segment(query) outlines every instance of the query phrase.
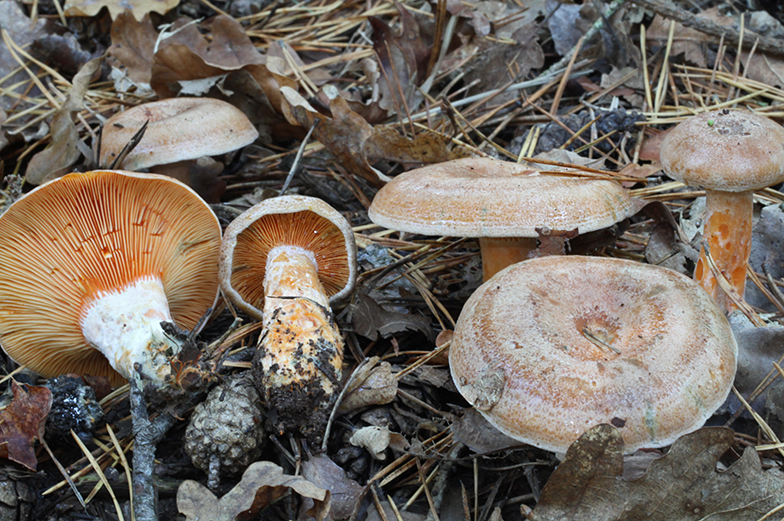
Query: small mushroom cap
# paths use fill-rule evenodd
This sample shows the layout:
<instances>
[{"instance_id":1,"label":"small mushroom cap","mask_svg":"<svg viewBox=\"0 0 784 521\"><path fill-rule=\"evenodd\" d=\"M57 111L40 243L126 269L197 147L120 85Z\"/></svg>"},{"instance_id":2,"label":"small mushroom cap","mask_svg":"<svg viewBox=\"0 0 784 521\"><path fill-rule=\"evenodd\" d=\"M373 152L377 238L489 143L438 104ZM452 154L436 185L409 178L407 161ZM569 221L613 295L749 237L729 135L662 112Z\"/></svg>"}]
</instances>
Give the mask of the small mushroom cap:
<instances>
[{"instance_id":1,"label":"small mushroom cap","mask_svg":"<svg viewBox=\"0 0 784 521\"><path fill-rule=\"evenodd\" d=\"M221 252L219 275L221 286L226 296L241 309L257 320L261 320L264 300L263 282L265 277L267 257L270 250L278 246L298 246L312 252L315 257L320 281L331 302L342 299L351 292L356 281L356 247L352 227L341 214L320 199L304 196L282 196L265 200L242 213L225 229Z\"/></svg>"},{"instance_id":2,"label":"small mushroom cap","mask_svg":"<svg viewBox=\"0 0 784 521\"><path fill-rule=\"evenodd\" d=\"M126 145L148 120L148 126L142 139L118 167L134 171L154 166L203 157L224 154L252 143L258 136L258 131L241 111L229 103L213 98L172 98L164 100L142 104L116 114L107 120L102 131L100 163L106 167L118 156Z\"/></svg>"},{"instance_id":3,"label":"small mushroom cap","mask_svg":"<svg viewBox=\"0 0 784 521\"><path fill-rule=\"evenodd\" d=\"M580 233L606 228L635 213L637 208L625 190L617 182L604 180L586 180L541 174L522 165L485 158L467 158L430 165L401 174L388 183L376 194L368 213L373 222L390 229L432 235L449 235L465 237L537 237L536 228L545 226L555 230L570 230L578 228Z\"/></svg>"},{"instance_id":4,"label":"small mushroom cap","mask_svg":"<svg viewBox=\"0 0 784 521\"><path fill-rule=\"evenodd\" d=\"M761 189L784 181L784 127L767 118L745 110L725 110L703 112L680 123L668 133L661 145L660 158L663 168L669 176L686 184L719 191L736 192Z\"/></svg>"},{"instance_id":5,"label":"small mushroom cap","mask_svg":"<svg viewBox=\"0 0 784 521\"><path fill-rule=\"evenodd\" d=\"M0 343L10 357L46 378L68 373L108 376L114 385L126 381L113 370L104 356L86 342L82 330L82 319L96 297L122 289L142 278L158 278L162 282L172 317L179 327L192 330L209 307L214 305L218 294L217 271L220 242L220 224L210 208L187 186L166 176L114 171L96 171L67 175L38 187L14 203L0 218Z\"/></svg>"},{"instance_id":6,"label":"small mushroom cap","mask_svg":"<svg viewBox=\"0 0 784 521\"><path fill-rule=\"evenodd\" d=\"M659 447L671 444L676 438L700 427L727 398L736 372L737 345L726 319L704 290L692 280L673 271L626 260L575 256L551 256L522 262L503 270L481 286L468 300L458 320L450 349L450 368L458 389L491 423L508 436L547 450L562 453L588 428L606 422L620 428L628 454L641 447Z\"/></svg>"}]
</instances>

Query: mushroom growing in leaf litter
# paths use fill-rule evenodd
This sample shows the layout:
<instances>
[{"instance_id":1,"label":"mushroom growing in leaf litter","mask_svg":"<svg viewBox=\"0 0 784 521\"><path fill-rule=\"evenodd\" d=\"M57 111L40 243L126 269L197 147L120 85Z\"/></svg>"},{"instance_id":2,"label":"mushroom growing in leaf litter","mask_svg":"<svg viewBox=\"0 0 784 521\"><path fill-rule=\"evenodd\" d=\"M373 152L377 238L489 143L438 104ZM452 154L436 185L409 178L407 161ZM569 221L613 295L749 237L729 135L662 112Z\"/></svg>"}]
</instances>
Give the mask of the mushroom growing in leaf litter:
<instances>
[{"instance_id":1,"label":"mushroom growing in leaf litter","mask_svg":"<svg viewBox=\"0 0 784 521\"><path fill-rule=\"evenodd\" d=\"M143 126L147 124L144 135L137 145L125 156L117 167L134 171L159 165L224 154L243 147L253 142L258 136L258 132L243 112L227 102L212 98L196 98L182 97L141 104L114 115L105 122L101 138L100 164L107 166L119 157L125 146Z\"/></svg>"},{"instance_id":2,"label":"mushroom growing in leaf litter","mask_svg":"<svg viewBox=\"0 0 784 521\"><path fill-rule=\"evenodd\" d=\"M468 300L458 319L448 357L454 382L463 396L491 423L509 437L561 454L587 429L606 422L619 428L628 454L641 447L661 447L702 426L729 394L736 370L737 345L724 314L695 281L665 268L620 259L574 256L552 256L516 263L484 283Z\"/></svg>"},{"instance_id":3,"label":"mushroom growing in leaf litter","mask_svg":"<svg viewBox=\"0 0 784 521\"><path fill-rule=\"evenodd\" d=\"M668 175L686 184L705 188L707 197L703 236L718 269L742 299L744 294L747 264L751 249L753 202L753 191L784 182L784 127L767 118L745 110L724 110L700 113L684 121L671 130L662 142L660 156L662 166ZM727 313L736 307L720 287L707 262L705 246L703 247L693 276Z\"/></svg>"},{"instance_id":4,"label":"mushroom growing in leaf litter","mask_svg":"<svg viewBox=\"0 0 784 521\"><path fill-rule=\"evenodd\" d=\"M299 431L318 444L340 387L343 355L343 341L333 319L329 304L348 295L352 291L356 278L356 248L352 228L342 215L319 199L302 196L283 196L264 200L237 217L226 229L222 245L219 278L224 294L241 309L264 324L253 364L257 386L268 411L274 431Z\"/></svg>"},{"instance_id":5,"label":"mushroom growing in leaf litter","mask_svg":"<svg viewBox=\"0 0 784 521\"><path fill-rule=\"evenodd\" d=\"M171 359L181 350L180 342L165 333L162 323L171 322L184 329L192 329L215 302L218 294L217 269L220 244L220 225L209 207L187 186L166 176L115 171L97 171L67 175L34 189L12 205L0 218L0 344L12 359L47 378L67 373L107 376L115 386L139 372L150 381L161 385L171 373Z\"/></svg>"},{"instance_id":6,"label":"mushroom growing in leaf litter","mask_svg":"<svg viewBox=\"0 0 784 521\"><path fill-rule=\"evenodd\" d=\"M431 165L400 174L378 191L368 211L369 218L375 223L390 229L422 234L479 238L485 280L510 264L525 260L536 247L537 228L564 231L578 230L580 234L607 228L634 214L640 207L617 182L606 180L589 180L542 174L523 165L486 158L466 158Z\"/></svg>"}]
</instances>

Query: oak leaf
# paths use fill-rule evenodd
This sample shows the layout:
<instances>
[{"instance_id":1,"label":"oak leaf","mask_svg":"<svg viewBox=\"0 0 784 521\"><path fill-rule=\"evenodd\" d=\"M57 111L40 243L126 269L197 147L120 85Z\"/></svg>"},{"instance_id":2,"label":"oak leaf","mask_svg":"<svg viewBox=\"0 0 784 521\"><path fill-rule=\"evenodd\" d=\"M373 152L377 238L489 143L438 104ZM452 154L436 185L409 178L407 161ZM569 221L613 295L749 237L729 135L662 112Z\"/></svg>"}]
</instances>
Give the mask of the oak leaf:
<instances>
[{"instance_id":1,"label":"oak leaf","mask_svg":"<svg viewBox=\"0 0 784 521\"><path fill-rule=\"evenodd\" d=\"M13 381L11 382L13 397L11 402L0 414L0 456L20 464L35 472L37 464L34 447L34 439L43 439L45 420L52 405L52 393L47 387L20 385Z\"/></svg>"}]
</instances>

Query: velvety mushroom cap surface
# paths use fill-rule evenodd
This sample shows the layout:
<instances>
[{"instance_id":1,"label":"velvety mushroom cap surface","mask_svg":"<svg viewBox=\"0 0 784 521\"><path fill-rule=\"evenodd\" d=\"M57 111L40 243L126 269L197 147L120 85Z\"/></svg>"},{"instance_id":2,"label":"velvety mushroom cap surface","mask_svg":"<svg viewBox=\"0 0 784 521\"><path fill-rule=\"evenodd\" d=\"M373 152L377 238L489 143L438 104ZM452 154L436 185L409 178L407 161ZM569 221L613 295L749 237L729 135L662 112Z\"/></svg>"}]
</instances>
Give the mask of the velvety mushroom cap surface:
<instances>
[{"instance_id":1,"label":"velvety mushroom cap surface","mask_svg":"<svg viewBox=\"0 0 784 521\"><path fill-rule=\"evenodd\" d=\"M82 321L95 299L128 287L140 280L161 280L172 318L180 328L192 329L209 307L214 305L218 293L217 270L220 242L220 225L211 210L190 188L166 176L108 171L97 171L81 174L69 174L37 188L13 204L0 219L0 344L13 359L45 377L51 377L70 372L80 374L107 375L114 385L125 380L114 371L101 353L87 344L82 329Z\"/></svg>"},{"instance_id":2,"label":"velvety mushroom cap surface","mask_svg":"<svg viewBox=\"0 0 784 521\"><path fill-rule=\"evenodd\" d=\"M138 170L157 165L224 154L252 143L258 136L258 131L241 111L229 103L214 98L174 98L140 105L116 114L107 120L102 133L100 165L109 165L121 152L125 146L148 120L148 126L142 139L118 167L130 170Z\"/></svg>"},{"instance_id":3,"label":"velvety mushroom cap surface","mask_svg":"<svg viewBox=\"0 0 784 521\"><path fill-rule=\"evenodd\" d=\"M703 187L707 189L730 192L740 192L764 188L784 181L784 127L769 119L745 110L721 110L701 113L679 124L668 133L661 146L661 163L668 175L689 185Z\"/></svg>"},{"instance_id":4,"label":"velvety mushroom cap surface","mask_svg":"<svg viewBox=\"0 0 784 521\"><path fill-rule=\"evenodd\" d=\"M707 294L693 280L666 269L625 260L574 256L553 256L522 262L507 268L482 285L468 300L458 321L450 349L450 365L454 381L463 396L495 426L509 436L547 450L562 453L588 428L606 422L619 427L628 453L642 447L659 447L671 444L678 437L700 427L724 401L733 383L738 348L726 319Z\"/></svg>"},{"instance_id":5,"label":"velvety mushroom cap surface","mask_svg":"<svg viewBox=\"0 0 784 521\"><path fill-rule=\"evenodd\" d=\"M587 180L540 174L521 165L485 158L467 158L427 166L398 175L377 193L369 210L369 217L375 223L390 229L432 235L451 235L465 237L538 237L535 228L545 226L553 230L571 230L577 228L582 233L606 228L633 214L637 208L625 190L616 182L604 180Z\"/></svg>"},{"instance_id":6,"label":"velvety mushroom cap surface","mask_svg":"<svg viewBox=\"0 0 784 521\"><path fill-rule=\"evenodd\" d=\"M352 289L356 278L356 245L351 227L341 214L320 199L303 196L284 196L265 200L249 209L234 220L225 231L221 252L220 281L225 294L239 307L256 319L261 319L264 305L264 280L266 275L268 254L274 248L282 246L300 247L312 253L315 259L319 280L331 302L345 297Z\"/></svg>"}]
</instances>

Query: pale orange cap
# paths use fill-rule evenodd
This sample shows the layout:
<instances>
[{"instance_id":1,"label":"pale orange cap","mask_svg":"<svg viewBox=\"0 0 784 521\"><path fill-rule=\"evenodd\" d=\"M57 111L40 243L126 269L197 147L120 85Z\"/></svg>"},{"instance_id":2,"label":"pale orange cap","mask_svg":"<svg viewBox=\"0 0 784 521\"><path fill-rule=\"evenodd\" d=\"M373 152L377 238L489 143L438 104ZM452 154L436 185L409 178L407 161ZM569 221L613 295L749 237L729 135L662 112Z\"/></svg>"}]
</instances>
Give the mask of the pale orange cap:
<instances>
[{"instance_id":1,"label":"pale orange cap","mask_svg":"<svg viewBox=\"0 0 784 521\"><path fill-rule=\"evenodd\" d=\"M608 180L588 180L552 175L545 175L519 164L486 158L466 158L431 165L400 174L378 191L367 213L373 222L389 229L431 235L447 235L465 237L537 237L536 227L547 227L553 230L571 230L577 228L582 233L606 228L635 213L639 208L619 184Z\"/></svg>"},{"instance_id":2,"label":"pale orange cap","mask_svg":"<svg viewBox=\"0 0 784 521\"><path fill-rule=\"evenodd\" d=\"M668 133L661 145L660 159L665 172L671 177L688 185L701 187L711 190L730 192L741 192L764 188L784 181L784 128L770 119L745 110L724 110L704 112L681 122Z\"/></svg>"},{"instance_id":3,"label":"pale orange cap","mask_svg":"<svg viewBox=\"0 0 784 521\"><path fill-rule=\"evenodd\" d=\"M100 164L108 166L121 152L126 145L148 120L148 126L142 139L117 167L135 171L149 167L208 156L221 155L243 147L255 141L259 134L245 114L229 103L213 98L171 98L132 107L109 118L104 125L101 138Z\"/></svg>"},{"instance_id":4,"label":"pale orange cap","mask_svg":"<svg viewBox=\"0 0 784 521\"><path fill-rule=\"evenodd\" d=\"M699 428L727 398L736 370L737 346L726 318L703 289L693 280L667 269L625 260L576 256L552 256L522 262L506 268L484 283L468 300L458 320L450 349L450 365L454 381L463 396L504 434L546 450L562 453L587 429L606 422L619 428L628 454L642 447L664 447L680 436Z\"/></svg>"}]
</instances>

